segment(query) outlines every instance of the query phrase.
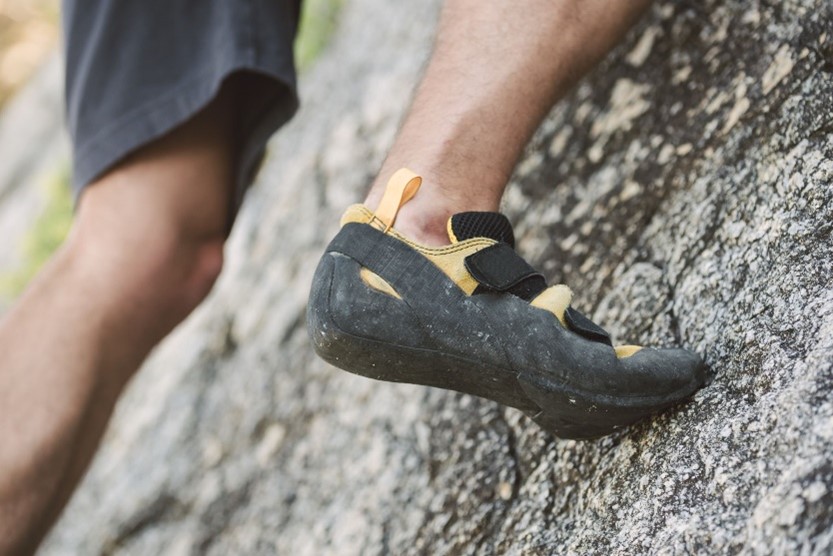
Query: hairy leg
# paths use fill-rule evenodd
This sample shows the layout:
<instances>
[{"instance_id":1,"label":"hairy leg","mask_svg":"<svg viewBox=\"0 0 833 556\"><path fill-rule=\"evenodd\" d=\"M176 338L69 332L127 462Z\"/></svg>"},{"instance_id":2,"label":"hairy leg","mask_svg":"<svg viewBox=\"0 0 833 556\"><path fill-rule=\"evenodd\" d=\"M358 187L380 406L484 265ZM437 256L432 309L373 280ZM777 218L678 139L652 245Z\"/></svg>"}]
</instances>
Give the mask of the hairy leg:
<instances>
[{"instance_id":1,"label":"hairy leg","mask_svg":"<svg viewBox=\"0 0 833 556\"><path fill-rule=\"evenodd\" d=\"M398 168L409 167L425 178L419 195L401 209L396 226L400 231L427 244L440 245L449 242L444 230L448 216L464 210L497 211L504 188L524 147L552 105L617 42L649 4L651 0L538 0L510 1L448 0L442 14L434 52L402 129L365 202L372 209L378 204L388 179Z\"/></svg>"},{"instance_id":2,"label":"hairy leg","mask_svg":"<svg viewBox=\"0 0 833 556\"><path fill-rule=\"evenodd\" d=\"M227 90L208 108L170 134L137 152L86 189L69 239L0 324L0 454L0 555L32 553L57 516L90 462L120 392L154 345L180 322L207 295L220 270L232 179L232 123Z\"/></svg>"}]
</instances>

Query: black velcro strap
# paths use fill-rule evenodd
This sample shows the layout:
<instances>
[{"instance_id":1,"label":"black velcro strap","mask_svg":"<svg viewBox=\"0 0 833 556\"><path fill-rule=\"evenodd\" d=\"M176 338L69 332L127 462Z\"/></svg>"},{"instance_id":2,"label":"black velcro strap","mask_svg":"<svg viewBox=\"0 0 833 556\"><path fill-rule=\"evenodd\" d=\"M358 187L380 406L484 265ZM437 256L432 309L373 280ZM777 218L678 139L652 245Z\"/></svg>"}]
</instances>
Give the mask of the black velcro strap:
<instances>
[{"instance_id":1,"label":"black velcro strap","mask_svg":"<svg viewBox=\"0 0 833 556\"><path fill-rule=\"evenodd\" d=\"M492 291L512 293L528 300L547 287L543 276L532 267L506 243L499 242L466 257L464 263L467 270L480 285Z\"/></svg>"},{"instance_id":2,"label":"black velcro strap","mask_svg":"<svg viewBox=\"0 0 833 556\"><path fill-rule=\"evenodd\" d=\"M590 340L613 346L611 339L607 332L584 315L571 307L568 307L564 313L565 321L570 329L580 335Z\"/></svg>"}]
</instances>

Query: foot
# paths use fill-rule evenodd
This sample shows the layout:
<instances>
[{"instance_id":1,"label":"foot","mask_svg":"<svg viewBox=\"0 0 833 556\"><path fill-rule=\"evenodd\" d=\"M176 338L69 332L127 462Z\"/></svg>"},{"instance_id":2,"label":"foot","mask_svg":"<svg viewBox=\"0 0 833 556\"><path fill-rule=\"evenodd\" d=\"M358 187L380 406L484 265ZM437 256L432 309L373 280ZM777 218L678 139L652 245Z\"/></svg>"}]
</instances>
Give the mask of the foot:
<instances>
[{"instance_id":1,"label":"foot","mask_svg":"<svg viewBox=\"0 0 833 556\"><path fill-rule=\"evenodd\" d=\"M411 240L394 227L399 209L417 193L421 179L405 169L395 174L375 212L363 205L350 206L342 219L342 230L330 244L315 274L308 309L309 330L317 353L330 363L348 371L377 379L441 387L487 398L523 411L549 432L563 438L590 438L605 435L686 399L706 382L703 362L698 355L683 349L658 349L612 345L608 333L570 306L572 292L564 285L547 286L545 279L515 252L513 230L505 216L496 212L462 212L449 217L446 230L448 246L430 247Z\"/></svg>"}]
</instances>

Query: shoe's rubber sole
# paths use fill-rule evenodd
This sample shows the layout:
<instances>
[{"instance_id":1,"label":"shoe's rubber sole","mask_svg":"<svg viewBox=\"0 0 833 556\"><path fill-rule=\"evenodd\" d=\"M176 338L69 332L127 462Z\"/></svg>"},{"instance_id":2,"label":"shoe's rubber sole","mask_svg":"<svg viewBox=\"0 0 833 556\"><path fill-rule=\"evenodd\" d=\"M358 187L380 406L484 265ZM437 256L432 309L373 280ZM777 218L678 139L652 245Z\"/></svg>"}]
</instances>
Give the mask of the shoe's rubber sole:
<instances>
[{"instance_id":1,"label":"shoe's rubber sole","mask_svg":"<svg viewBox=\"0 0 833 556\"><path fill-rule=\"evenodd\" d=\"M342 254L336 252L325 254L315 276L308 309L308 326L315 350L327 362L352 373L380 380L418 384L443 388L485 398L521 410L543 428L561 438L584 439L603 436L680 402L703 386L704 372L693 372L689 381L678 383L673 390L648 395L590 392L566 383L555 375L533 370L519 371L427 347L406 346L388 339L394 333L388 330L376 331L381 325L368 328L371 332L384 335L386 339L378 339L345 330L334 318L345 303L361 304L366 307L394 301L378 297L386 294L370 291L358 278L359 263ZM340 284L345 293L334 294L335 280L351 281L348 285ZM350 323L368 316L366 311L357 316L351 315ZM342 272L336 277L337 261L342 263ZM402 337L418 344L412 333Z\"/></svg>"}]
</instances>

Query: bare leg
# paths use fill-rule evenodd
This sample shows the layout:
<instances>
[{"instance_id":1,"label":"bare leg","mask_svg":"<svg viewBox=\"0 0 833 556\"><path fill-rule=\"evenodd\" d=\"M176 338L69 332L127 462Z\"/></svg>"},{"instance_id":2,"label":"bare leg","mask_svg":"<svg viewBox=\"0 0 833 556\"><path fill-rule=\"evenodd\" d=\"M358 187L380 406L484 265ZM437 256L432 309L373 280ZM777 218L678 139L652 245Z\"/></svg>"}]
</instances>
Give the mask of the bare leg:
<instances>
[{"instance_id":1,"label":"bare leg","mask_svg":"<svg viewBox=\"0 0 833 556\"><path fill-rule=\"evenodd\" d=\"M395 227L409 236L435 246L449 242L444 229L448 216L464 210L497 211L504 188L525 145L554 102L616 44L651 0L541 0L509 1L449 0L442 13L435 51L403 127L365 203L375 209L384 190L384 185L396 169L407 166L425 178L419 195L401 209Z\"/></svg>"},{"instance_id":2,"label":"bare leg","mask_svg":"<svg viewBox=\"0 0 833 556\"><path fill-rule=\"evenodd\" d=\"M80 206L77 221L65 245L0 324L0 434L4 440L0 456L0 555L32 553L66 502L93 455L120 392L154 345L190 312L206 296L220 270L232 172L228 94L224 93L213 105L168 136L141 150L87 189Z\"/></svg>"}]
</instances>

